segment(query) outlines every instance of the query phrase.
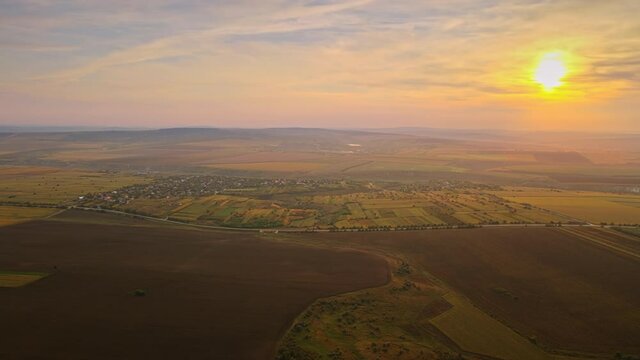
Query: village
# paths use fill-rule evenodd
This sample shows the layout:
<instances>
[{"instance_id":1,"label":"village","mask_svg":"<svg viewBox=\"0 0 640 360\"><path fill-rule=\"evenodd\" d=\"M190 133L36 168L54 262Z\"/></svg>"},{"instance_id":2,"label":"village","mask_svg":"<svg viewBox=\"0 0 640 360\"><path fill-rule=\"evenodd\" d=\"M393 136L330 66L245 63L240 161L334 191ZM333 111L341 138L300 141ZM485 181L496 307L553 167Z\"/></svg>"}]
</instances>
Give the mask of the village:
<instances>
[{"instance_id":1,"label":"village","mask_svg":"<svg viewBox=\"0 0 640 360\"><path fill-rule=\"evenodd\" d=\"M274 190L292 187L292 186L311 191L327 185L339 184L339 180L321 179L300 179L274 178L268 179L241 177L198 175L184 175L154 178L151 182L126 186L119 189L105 192L86 194L78 198L80 203L104 202L113 205L121 205L126 204L135 199L195 198L223 193L234 193L270 189Z\"/></svg>"}]
</instances>

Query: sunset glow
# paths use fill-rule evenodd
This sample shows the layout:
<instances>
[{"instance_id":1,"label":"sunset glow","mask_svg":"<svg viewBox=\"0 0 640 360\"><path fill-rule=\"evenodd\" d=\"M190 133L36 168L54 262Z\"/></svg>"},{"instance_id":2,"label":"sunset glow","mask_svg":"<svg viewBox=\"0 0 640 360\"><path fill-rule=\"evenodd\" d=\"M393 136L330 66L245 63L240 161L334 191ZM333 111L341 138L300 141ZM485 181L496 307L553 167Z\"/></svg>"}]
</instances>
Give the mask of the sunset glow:
<instances>
[{"instance_id":1,"label":"sunset glow","mask_svg":"<svg viewBox=\"0 0 640 360\"><path fill-rule=\"evenodd\" d=\"M297 359L640 360L640 87L640 0L0 0L0 320L0 359Z\"/></svg>"},{"instance_id":2,"label":"sunset glow","mask_svg":"<svg viewBox=\"0 0 640 360\"><path fill-rule=\"evenodd\" d=\"M175 1L140 2L76 1L63 2L47 1L9 1L0 13L0 109L0 122L13 125L63 123L91 126L227 126L254 127L287 126L344 127L438 126L469 127L509 128L552 127L571 129L578 123L597 129L640 130L637 114L640 110L640 95L638 51L640 1L593 1L577 4L574 0L546 1L511 1L441 0L391 2L368 0L233 1L229 2ZM541 107L541 103L554 105L553 109Z\"/></svg>"},{"instance_id":3,"label":"sunset glow","mask_svg":"<svg viewBox=\"0 0 640 360\"><path fill-rule=\"evenodd\" d=\"M551 53L545 54L540 61L535 71L534 80L542 86L545 91L551 91L559 86L563 85L563 79L567 74L568 70L562 58L562 54L555 52Z\"/></svg>"}]
</instances>

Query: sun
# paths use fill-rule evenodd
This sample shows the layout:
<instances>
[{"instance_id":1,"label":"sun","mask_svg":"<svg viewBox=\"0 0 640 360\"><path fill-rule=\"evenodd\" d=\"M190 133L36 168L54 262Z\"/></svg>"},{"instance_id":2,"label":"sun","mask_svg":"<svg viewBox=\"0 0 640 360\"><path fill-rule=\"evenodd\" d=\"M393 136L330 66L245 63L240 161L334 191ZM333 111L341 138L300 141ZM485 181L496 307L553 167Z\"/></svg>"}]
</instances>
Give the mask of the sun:
<instances>
[{"instance_id":1,"label":"sun","mask_svg":"<svg viewBox=\"0 0 640 360\"><path fill-rule=\"evenodd\" d=\"M563 85L563 79L567 75L568 71L567 67L563 58L563 54L560 52L551 52L543 55L540 59L533 76L534 81L541 85L545 91L551 91L560 86Z\"/></svg>"}]
</instances>

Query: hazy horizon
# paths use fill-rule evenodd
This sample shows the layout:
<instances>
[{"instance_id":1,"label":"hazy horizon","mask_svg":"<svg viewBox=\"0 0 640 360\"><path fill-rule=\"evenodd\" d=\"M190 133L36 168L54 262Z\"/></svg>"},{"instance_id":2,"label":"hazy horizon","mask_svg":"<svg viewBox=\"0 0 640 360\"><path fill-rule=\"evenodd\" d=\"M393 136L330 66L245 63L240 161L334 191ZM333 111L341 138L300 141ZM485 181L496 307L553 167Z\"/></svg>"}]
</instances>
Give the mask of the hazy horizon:
<instances>
[{"instance_id":1,"label":"hazy horizon","mask_svg":"<svg viewBox=\"0 0 640 360\"><path fill-rule=\"evenodd\" d=\"M185 129L209 129L213 130L217 129L228 130L271 130L284 129L324 130L347 131L360 131L365 132L369 131L378 132L406 130L416 129L421 130L460 132L466 133L471 132L479 132L486 133L490 132L519 133L578 134L591 135L595 134L602 135L640 135L640 130L626 131L617 131L613 130L609 131L582 129L578 130L550 129L551 130L523 129L511 129L459 127L411 126L385 127L336 127L298 126L265 126L261 127L241 126L211 126L207 125L152 127L128 126L72 125L40 125L34 124L30 125L8 124L6 125L0 125L0 132L36 132L40 131L47 132L70 132L93 131L145 131L162 130Z\"/></svg>"},{"instance_id":2,"label":"hazy horizon","mask_svg":"<svg viewBox=\"0 0 640 360\"><path fill-rule=\"evenodd\" d=\"M366 0L332 1L269 1L211 2L162 0L154 2L48 1L2 1L0 44L3 54L0 58L0 122L17 126L186 127L274 127L359 128L422 127L529 130L640 131L639 113L640 33L640 2L628 0L602 2L522 0L512 1L411 1L390 3Z\"/></svg>"}]
</instances>

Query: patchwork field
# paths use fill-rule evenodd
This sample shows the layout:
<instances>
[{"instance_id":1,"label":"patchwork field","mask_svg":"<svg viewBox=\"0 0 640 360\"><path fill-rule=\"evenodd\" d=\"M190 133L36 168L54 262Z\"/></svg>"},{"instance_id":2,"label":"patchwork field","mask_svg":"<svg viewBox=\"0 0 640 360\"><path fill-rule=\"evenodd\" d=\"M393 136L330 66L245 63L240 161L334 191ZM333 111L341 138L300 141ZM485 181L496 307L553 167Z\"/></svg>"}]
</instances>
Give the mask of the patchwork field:
<instances>
[{"instance_id":1,"label":"patchwork field","mask_svg":"<svg viewBox=\"0 0 640 360\"><path fill-rule=\"evenodd\" d=\"M271 228L276 227L299 228L380 229L413 228L436 226L468 224L537 224L574 221L572 217L528 204L522 204L501 198L487 192L464 190L407 192L377 189L367 192L349 192L345 189L343 194L310 196L305 194L287 193L270 193L262 189L248 189L243 191L238 190L233 194L215 195L196 198L176 198L170 197L154 199L136 198L114 208L121 210L193 223L234 227ZM94 207L98 204L109 205L98 202L89 204Z\"/></svg>"},{"instance_id":2,"label":"patchwork field","mask_svg":"<svg viewBox=\"0 0 640 360\"><path fill-rule=\"evenodd\" d=\"M0 228L0 268L18 271L51 271L51 276L19 289L0 288L0 359L35 358L45 354L48 359L90 358L94 359L137 358L171 359L183 358L266 359L272 357L277 342L295 316L317 298L385 284L389 276L385 260L361 252L329 250L280 243L244 234L172 229L168 227L85 224L56 220L31 222Z\"/></svg>"},{"instance_id":3,"label":"patchwork field","mask_svg":"<svg viewBox=\"0 0 640 360\"><path fill-rule=\"evenodd\" d=\"M78 205L109 208L134 213L194 223L232 227L265 228L278 228L400 229L469 224L540 224L577 222L604 223L613 225L640 224L640 196L632 194L560 190L555 189L500 187L464 182L410 187L399 183L343 181L315 179L297 184L292 180L291 185L277 185L279 180L271 179L268 186L263 186L254 178L225 177L230 184L213 195L199 196L198 184L159 196L154 195L155 186L150 186L147 193L123 193L123 189L135 184L151 184L162 183L162 177L137 176L119 172L97 172L39 167L1 167L0 172L0 202L5 208L0 209L0 223L6 224L47 215L45 210L11 210L5 205L18 206L24 205L59 206ZM253 187L233 188L234 179L251 179L257 185ZM89 202L81 199L91 194L100 194Z\"/></svg>"},{"instance_id":4,"label":"patchwork field","mask_svg":"<svg viewBox=\"0 0 640 360\"><path fill-rule=\"evenodd\" d=\"M327 203L337 205L345 205L349 211L348 215L342 217L335 223L338 228L389 227L401 227L437 225L478 224L545 223L552 221L568 221L569 218L560 214L551 214L543 209L535 208L515 203L493 196L482 191L458 190L446 191L403 192L391 191L384 191L373 193L359 193L342 196L333 196L328 198L318 197L313 198L319 203Z\"/></svg>"},{"instance_id":5,"label":"patchwork field","mask_svg":"<svg viewBox=\"0 0 640 360\"><path fill-rule=\"evenodd\" d=\"M170 218L183 221L225 225L225 226L262 228L290 226L295 227L314 226L317 211L313 209L306 209L288 208L276 202L239 196L216 195L197 199L183 204L170 213Z\"/></svg>"}]
</instances>

